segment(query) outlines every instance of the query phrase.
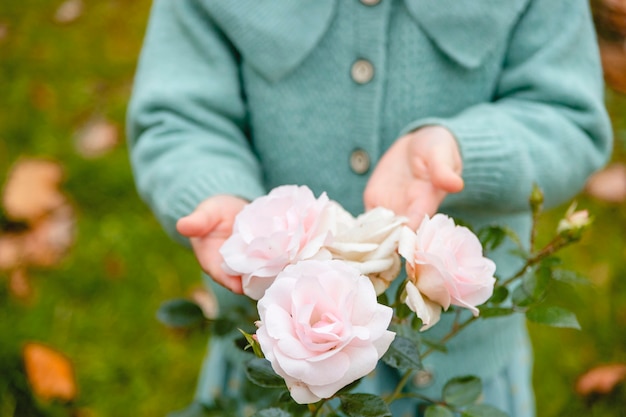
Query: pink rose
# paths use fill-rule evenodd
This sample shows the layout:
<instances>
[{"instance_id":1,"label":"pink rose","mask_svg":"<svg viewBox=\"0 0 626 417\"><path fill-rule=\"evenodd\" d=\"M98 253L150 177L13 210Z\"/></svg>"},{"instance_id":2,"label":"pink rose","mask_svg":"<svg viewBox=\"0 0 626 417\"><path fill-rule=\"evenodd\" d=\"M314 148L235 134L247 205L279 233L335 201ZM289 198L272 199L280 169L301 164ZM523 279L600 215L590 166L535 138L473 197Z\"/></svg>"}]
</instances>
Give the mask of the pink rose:
<instances>
[{"instance_id":1,"label":"pink rose","mask_svg":"<svg viewBox=\"0 0 626 417\"><path fill-rule=\"evenodd\" d=\"M330 255L323 247L330 239L330 224L331 218L329 201L325 193L316 199L308 187L288 185L275 188L267 195L254 200L239 213L234 223L232 235L223 245L220 251L224 259L224 268L229 274L242 276L243 292L252 299L258 300L272 283L277 275L286 266L302 260L314 258L329 259Z\"/></svg>"},{"instance_id":2,"label":"pink rose","mask_svg":"<svg viewBox=\"0 0 626 417\"><path fill-rule=\"evenodd\" d=\"M284 378L294 400L299 403L313 403L332 396L340 389L373 371L378 361L390 346L395 334L387 330L394 312L390 307L378 304L372 282L355 269L341 261L333 260L322 261L308 260L287 267L277 278L257 304L260 320L256 334L262 350L277 374Z\"/></svg>"},{"instance_id":3,"label":"pink rose","mask_svg":"<svg viewBox=\"0 0 626 417\"><path fill-rule=\"evenodd\" d=\"M484 257L480 241L469 229L456 225L451 218L442 214L437 214L431 219L426 215L415 234L407 228L403 229L399 245L399 252L406 260L408 278L407 289L407 305L415 311L424 323L423 331L437 322L441 308L447 309L451 304L469 309L476 317L480 311L475 307L487 301L492 294L495 281L495 263L489 259ZM425 317L419 316L421 312Z\"/></svg>"}]
</instances>

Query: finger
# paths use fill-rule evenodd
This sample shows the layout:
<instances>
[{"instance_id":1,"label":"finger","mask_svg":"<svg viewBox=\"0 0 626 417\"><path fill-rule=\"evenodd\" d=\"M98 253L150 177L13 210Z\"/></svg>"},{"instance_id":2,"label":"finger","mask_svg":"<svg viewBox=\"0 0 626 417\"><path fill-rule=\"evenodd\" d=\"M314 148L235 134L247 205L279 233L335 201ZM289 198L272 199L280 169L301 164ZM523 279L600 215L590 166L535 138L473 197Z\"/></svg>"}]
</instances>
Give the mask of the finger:
<instances>
[{"instance_id":1,"label":"finger","mask_svg":"<svg viewBox=\"0 0 626 417\"><path fill-rule=\"evenodd\" d=\"M464 186L463 180L460 174L461 170L461 166L460 157L446 150L432 153L428 166L429 176L432 183L435 187L447 192L453 193L460 192Z\"/></svg>"},{"instance_id":2,"label":"finger","mask_svg":"<svg viewBox=\"0 0 626 417\"><path fill-rule=\"evenodd\" d=\"M441 164L433 164L430 176L434 186L444 191L451 193L461 192L464 187L464 182L461 176L453 169L448 165L439 163Z\"/></svg>"},{"instance_id":3,"label":"finger","mask_svg":"<svg viewBox=\"0 0 626 417\"><path fill-rule=\"evenodd\" d=\"M237 276L224 275L221 280L217 282L221 284L228 289L237 294L243 294L242 282L241 277Z\"/></svg>"},{"instance_id":4,"label":"finger","mask_svg":"<svg viewBox=\"0 0 626 417\"><path fill-rule=\"evenodd\" d=\"M219 216L211 215L209 209L202 206L200 206L189 215L178 220L176 226L178 232L182 235L188 237L200 237L209 234L218 224L220 220Z\"/></svg>"}]
</instances>

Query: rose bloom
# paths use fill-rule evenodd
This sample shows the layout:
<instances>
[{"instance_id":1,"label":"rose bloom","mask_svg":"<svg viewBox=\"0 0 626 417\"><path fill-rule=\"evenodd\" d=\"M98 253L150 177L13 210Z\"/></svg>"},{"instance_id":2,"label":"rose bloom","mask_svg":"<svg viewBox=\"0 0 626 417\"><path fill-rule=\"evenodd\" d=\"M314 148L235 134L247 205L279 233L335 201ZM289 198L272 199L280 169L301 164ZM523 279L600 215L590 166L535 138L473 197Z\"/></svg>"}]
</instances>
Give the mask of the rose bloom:
<instances>
[{"instance_id":1,"label":"rose bloom","mask_svg":"<svg viewBox=\"0 0 626 417\"><path fill-rule=\"evenodd\" d=\"M422 331L438 322L442 307L447 310L451 304L469 309L476 317L480 311L475 307L487 301L492 294L495 281L495 263L483 255L482 246L478 238L467 227L457 226L451 218L442 214L436 214L432 219L426 216L415 233L407 228L403 228L399 244L399 252L406 260L408 280L406 288L407 296L406 303L423 321Z\"/></svg>"},{"instance_id":2,"label":"rose bloom","mask_svg":"<svg viewBox=\"0 0 626 417\"><path fill-rule=\"evenodd\" d=\"M572 233L576 232L581 231L592 223L592 219L591 219L587 210L576 211L576 203L573 203L567 210L564 218L559 221L557 228L557 233L561 234L566 233Z\"/></svg>"},{"instance_id":3,"label":"rose bloom","mask_svg":"<svg viewBox=\"0 0 626 417\"><path fill-rule=\"evenodd\" d=\"M285 266L302 260L314 258L330 258L329 253L321 248L330 240L330 204L327 196L323 193L317 200L309 188L289 185L275 188L270 193L255 200L245 207L236 217L231 237L224 243L220 251L224 259L224 270L231 275L241 276L244 293L251 298L258 300L272 283L276 276Z\"/></svg>"},{"instance_id":4,"label":"rose bloom","mask_svg":"<svg viewBox=\"0 0 626 417\"><path fill-rule=\"evenodd\" d=\"M270 361L275 372L284 379L293 399L300 404L311 403L333 396L337 391L374 370L378 361L387 350L396 334L387 330L393 314L391 307L378 304L372 283L356 269L339 260L307 260L287 267L279 275L257 304L260 319L256 336L266 358Z\"/></svg>"},{"instance_id":5,"label":"rose bloom","mask_svg":"<svg viewBox=\"0 0 626 417\"><path fill-rule=\"evenodd\" d=\"M369 211L355 218L338 204L334 204L335 216L335 227L333 231L334 237L332 243L327 247L335 259L343 260L355 267L364 275L368 276L374 285L378 295L384 292L400 272L401 262L397 250L402 225L406 223L406 219L396 215L390 210L381 207Z\"/></svg>"}]
</instances>

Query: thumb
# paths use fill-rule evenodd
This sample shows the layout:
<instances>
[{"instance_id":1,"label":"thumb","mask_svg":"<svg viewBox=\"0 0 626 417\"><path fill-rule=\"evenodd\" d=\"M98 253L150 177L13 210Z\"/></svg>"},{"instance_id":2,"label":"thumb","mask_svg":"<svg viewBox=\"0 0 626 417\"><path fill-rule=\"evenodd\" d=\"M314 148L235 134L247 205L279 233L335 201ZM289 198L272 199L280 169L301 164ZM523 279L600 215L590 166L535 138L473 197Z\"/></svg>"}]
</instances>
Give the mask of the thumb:
<instances>
[{"instance_id":1,"label":"thumb","mask_svg":"<svg viewBox=\"0 0 626 417\"><path fill-rule=\"evenodd\" d=\"M450 193L456 193L461 191L464 187L464 182L460 174L462 169L460 156L454 152L447 152L442 150L432 153L428 166L429 176L433 185L437 188Z\"/></svg>"},{"instance_id":2,"label":"thumb","mask_svg":"<svg viewBox=\"0 0 626 417\"><path fill-rule=\"evenodd\" d=\"M176 228L181 235L188 237L200 237L209 234L218 224L220 220L219 216L211 215L209 210L208 210L203 207L199 207L187 216L181 218L177 221Z\"/></svg>"}]
</instances>

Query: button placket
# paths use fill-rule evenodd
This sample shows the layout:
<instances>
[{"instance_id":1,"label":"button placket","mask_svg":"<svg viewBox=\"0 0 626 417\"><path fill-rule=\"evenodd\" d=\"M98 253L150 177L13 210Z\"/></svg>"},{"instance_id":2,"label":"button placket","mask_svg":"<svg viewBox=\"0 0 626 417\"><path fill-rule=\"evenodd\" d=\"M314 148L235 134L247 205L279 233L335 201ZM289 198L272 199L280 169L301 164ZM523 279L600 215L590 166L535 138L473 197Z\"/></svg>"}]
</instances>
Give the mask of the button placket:
<instances>
[{"instance_id":1,"label":"button placket","mask_svg":"<svg viewBox=\"0 0 626 417\"><path fill-rule=\"evenodd\" d=\"M350 80L355 84L352 110L361 122L356 125L353 132L355 140L353 150L349 156L349 166L351 171L357 175L366 176L375 165L379 146L378 139L379 115L375 113L379 108L382 87L377 77L384 73L385 51L385 39L391 6L389 2L384 3L380 0L359 0L359 3L353 2L345 2L347 8L351 9L354 25L354 58L349 67Z\"/></svg>"}]
</instances>

